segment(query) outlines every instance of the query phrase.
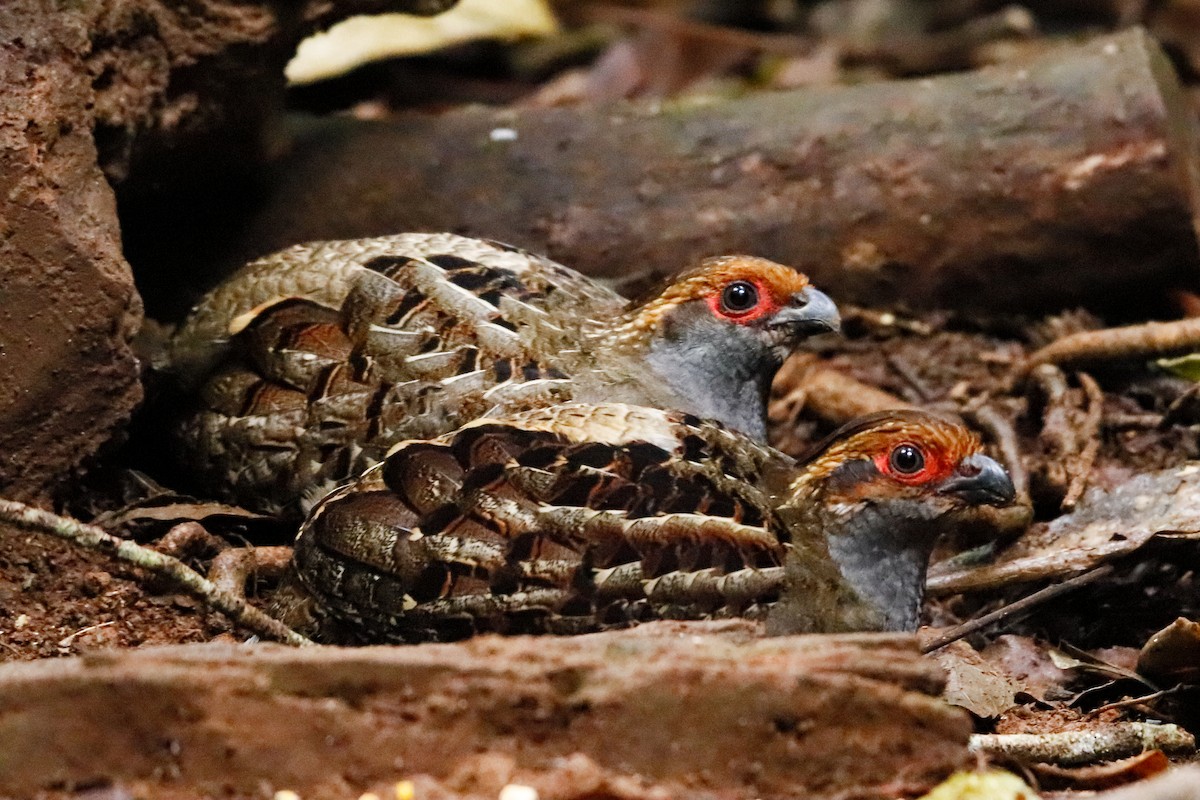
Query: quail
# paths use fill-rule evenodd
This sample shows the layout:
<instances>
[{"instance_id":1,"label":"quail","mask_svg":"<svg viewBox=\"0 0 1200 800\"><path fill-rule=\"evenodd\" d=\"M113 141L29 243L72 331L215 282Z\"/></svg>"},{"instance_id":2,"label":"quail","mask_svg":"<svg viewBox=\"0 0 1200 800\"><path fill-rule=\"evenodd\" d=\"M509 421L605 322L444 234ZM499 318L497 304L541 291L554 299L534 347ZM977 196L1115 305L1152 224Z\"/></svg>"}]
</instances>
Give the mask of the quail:
<instances>
[{"instance_id":1,"label":"quail","mask_svg":"<svg viewBox=\"0 0 1200 800\"><path fill-rule=\"evenodd\" d=\"M290 581L275 609L288 622L326 640L348 642L445 640L485 631L575 633L659 618L760 617L775 633L914 629L918 623L927 563L936 538L959 525L979 522L982 506L1006 506L1014 501L1014 485L1002 465L983 453L978 438L959 422L911 409L868 415L840 428L797 461L743 434L688 414L620 404L569 404L475 421L439 438L402 442L379 464L319 502L304 523L296 540Z\"/></svg>"},{"instance_id":2,"label":"quail","mask_svg":"<svg viewBox=\"0 0 1200 800\"><path fill-rule=\"evenodd\" d=\"M507 245L446 234L406 234L370 239L300 245L258 260L215 289L196 306L173 340L173 361L182 379L199 385L199 401L178 426L184 462L208 487L260 510L278 512L305 506L379 459L398 440L436 436L486 414L510 413L565 402L621 402L692 413L717 420L758 440L765 439L765 402L771 379L787 354L808 335L839 329L838 311L832 301L793 269L750 255L712 258L682 272L640 301L629 303L610 289L547 259Z\"/></svg>"}]
</instances>

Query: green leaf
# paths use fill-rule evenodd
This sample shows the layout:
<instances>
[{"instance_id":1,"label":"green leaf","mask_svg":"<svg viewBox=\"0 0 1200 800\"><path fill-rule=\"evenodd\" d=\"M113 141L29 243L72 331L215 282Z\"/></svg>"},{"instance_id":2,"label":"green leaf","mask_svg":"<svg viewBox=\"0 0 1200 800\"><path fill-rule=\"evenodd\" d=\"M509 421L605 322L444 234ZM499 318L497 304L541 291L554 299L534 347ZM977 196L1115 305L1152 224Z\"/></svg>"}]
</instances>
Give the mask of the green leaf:
<instances>
[{"instance_id":1,"label":"green leaf","mask_svg":"<svg viewBox=\"0 0 1200 800\"><path fill-rule=\"evenodd\" d=\"M1155 362L1157 366L1181 378L1195 382L1200 382L1200 353L1192 353L1180 357L1159 359Z\"/></svg>"}]
</instances>

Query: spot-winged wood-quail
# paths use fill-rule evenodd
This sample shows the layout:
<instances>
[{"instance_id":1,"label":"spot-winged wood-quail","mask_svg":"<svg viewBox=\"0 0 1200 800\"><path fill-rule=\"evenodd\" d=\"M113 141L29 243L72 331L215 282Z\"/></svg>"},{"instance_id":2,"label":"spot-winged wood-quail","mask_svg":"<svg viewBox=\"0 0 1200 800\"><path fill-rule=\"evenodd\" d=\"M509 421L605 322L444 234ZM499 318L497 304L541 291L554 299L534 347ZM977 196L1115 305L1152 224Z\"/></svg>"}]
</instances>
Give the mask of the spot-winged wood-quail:
<instances>
[{"instance_id":1,"label":"spot-winged wood-quail","mask_svg":"<svg viewBox=\"0 0 1200 800\"><path fill-rule=\"evenodd\" d=\"M183 459L208 487L258 509L293 511L374 463L397 441L438 435L486 414L510 413L568 401L623 402L688 412L714 419L760 440L765 438L765 401L771 380L787 353L808 335L839 329L838 313L832 301L791 268L748 255L713 258L679 274L642 301L631 303L591 280L549 260L511 246L448 234L402 234L379 238L298 245L255 261L202 298L174 337L172 360L183 381L199 386L199 401L179 426Z\"/></svg>"},{"instance_id":2,"label":"spot-winged wood-quail","mask_svg":"<svg viewBox=\"0 0 1200 800\"><path fill-rule=\"evenodd\" d=\"M869 415L839 429L798 461L728 428L683 413L617 404L574 403L475 422L435 439L402 442L383 462L321 501L303 524L295 548L290 583L280 595L276 610L289 623L333 641L411 641L458 638L483 631L572 633L664 617L762 616L776 632L914 629L917 624L927 562L937 535L977 519L982 507L1013 503L1014 487L1003 467L982 452L978 438L959 423L921 411L896 411Z\"/></svg>"}]
</instances>

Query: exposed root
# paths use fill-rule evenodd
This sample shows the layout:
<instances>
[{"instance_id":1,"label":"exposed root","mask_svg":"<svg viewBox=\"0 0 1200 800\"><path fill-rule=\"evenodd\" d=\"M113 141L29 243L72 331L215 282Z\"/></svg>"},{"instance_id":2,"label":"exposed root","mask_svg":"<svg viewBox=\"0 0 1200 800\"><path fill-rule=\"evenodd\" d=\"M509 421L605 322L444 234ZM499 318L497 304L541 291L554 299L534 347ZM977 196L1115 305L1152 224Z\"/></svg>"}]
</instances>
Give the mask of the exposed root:
<instances>
[{"instance_id":1,"label":"exposed root","mask_svg":"<svg viewBox=\"0 0 1200 800\"><path fill-rule=\"evenodd\" d=\"M816 367L808 370L799 381L797 388L805 392L805 409L813 416L833 425L844 424L860 416L878 411L898 409L911 409L916 407L894 395L837 370Z\"/></svg>"},{"instance_id":2,"label":"exposed root","mask_svg":"<svg viewBox=\"0 0 1200 800\"><path fill-rule=\"evenodd\" d=\"M0 519L21 528L49 534L89 549L104 553L168 579L188 594L228 617L238 625L261 636L295 646L310 645L311 641L247 603L243 599L223 590L176 558L109 534L98 527L9 500L0 500Z\"/></svg>"},{"instance_id":3,"label":"exposed root","mask_svg":"<svg viewBox=\"0 0 1200 800\"><path fill-rule=\"evenodd\" d=\"M291 563L292 548L287 546L274 546L272 547L243 547L226 549L214 558L209 570L209 578L220 590L235 596L244 598L247 584L252 577L278 581Z\"/></svg>"},{"instance_id":4,"label":"exposed root","mask_svg":"<svg viewBox=\"0 0 1200 800\"><path fill-rule=\"evenodd\" d=\"M1071 482L1070 462L1079 452L1077 430L1072 420L1074 408L1066 376L1056 365L1044 364L1033 371L1030 377L1039 390L1043 399L1042 426L1038 436L1043 455L1040 477L1057 497L1065 498Z\"/></svg>"},{"instance_id":5,"label":"exposed root","mask_svg":"<svg viewBox=\"0 0 1200 800\"><path fill-rule=\"evenodd\" d=\"M1064 337L1034 352L1020 367L1020 377L1027 376L1040 365L1051 364L1060 366L1090 364L1136 359L1147 359L1186 351L1200 351L1200 317L1168 322L1152 322L1138 325L1083 332Z\"/></svg>"},{"instance_id":6,"label":"exposed root","mask_svg":"<svg viewBox=\"0 0 1200 800\"><path fill-rule=\"evenodd\" d=\"M1088 373L1080 372L1077 377L1088 399L1088 408L1078 437L1083 439L1084 444L1072 466L1070 484L1061 504L1061 509L1065 512L1073 509L1086 488L1088 479L1100 449L1101 441L1100 429L1103 416L1104 394L1095 380Z\"/></svg>"},{"instance_id":7,"label":"exposed root","mask_svg":"<svg viewBox=\"0 0 1200 800\"><path fill-rule=\"evenodd\" d=\"M221 552L229 548L229 543L211 533L197 521L186 521L174 526L154 543L154 549L165 555L179 559L198 556L210 556Z\"/></svg>"}]
</instances>

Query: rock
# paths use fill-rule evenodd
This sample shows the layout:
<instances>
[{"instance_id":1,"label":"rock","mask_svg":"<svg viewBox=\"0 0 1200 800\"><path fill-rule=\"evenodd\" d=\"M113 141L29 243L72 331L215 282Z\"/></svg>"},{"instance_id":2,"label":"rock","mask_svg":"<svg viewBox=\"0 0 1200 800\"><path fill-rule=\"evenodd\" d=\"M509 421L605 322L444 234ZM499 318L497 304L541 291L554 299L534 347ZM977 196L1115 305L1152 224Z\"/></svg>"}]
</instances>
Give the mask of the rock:
<instances>
[{"instance_id":1,"label":"rock","mask_svg":"<svg viewBox=\"0 0 1200 800\"><path fill-rule=\"evenodd\" d=\"M304 35L355 13L390 10L437 12L455 0L311 0L307 3L141 0L113 3L50 4L33 0L6 0L0 22L0 271L0 492L19 499L45 499L122 427L141 398L138 364L129 345L142 319L142 305L123 254L116 199L105 178L121 184L138 175L143 187L186 182L187 177L254 161L282 103L284 65Z\"/></svg>"},{"instance_id":2,"label":"rock","mask_svg":"<svg viewBox=\"0 0 1200 800\"><path fill-rule=\"evenodd\" d=\"M141 396L137 365L129 343L141 319L141 304L123 255L114 197L97 165L90 108L94 90L83 59L89 47L88 28L79 14L41 12L42 2L11 0L0 21L0 167L0 395L0 493L20 499L44 499L61 480L98 449L128 417Z\"/></svg>"},{"instance_id":3,"label":"rock","mask_svg":"<svg viewBox=\"0 0 1200 800\"><path fill-rule=\"evenodd\" d=\"M925 790L962 764L971 726L967 715L936 698L942 680L935 664L918 656L913 638L896 635L817 636L759 639L752 623L651 623L633 630L576 637L482 637L464 643L354 649L207 645L160 648L0 667L0 794L28 795L53 786L104 782L153 796L169 787L173 796L260 793L264 786L295 791L302 797L350 797L412 779L420 796L495 797L506 785L529 786L541 797L768 798L884 797Z\"/></svg>"}]
</instances>

